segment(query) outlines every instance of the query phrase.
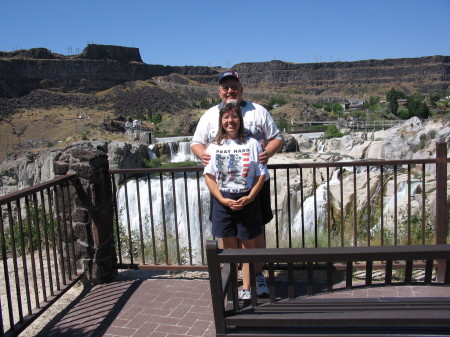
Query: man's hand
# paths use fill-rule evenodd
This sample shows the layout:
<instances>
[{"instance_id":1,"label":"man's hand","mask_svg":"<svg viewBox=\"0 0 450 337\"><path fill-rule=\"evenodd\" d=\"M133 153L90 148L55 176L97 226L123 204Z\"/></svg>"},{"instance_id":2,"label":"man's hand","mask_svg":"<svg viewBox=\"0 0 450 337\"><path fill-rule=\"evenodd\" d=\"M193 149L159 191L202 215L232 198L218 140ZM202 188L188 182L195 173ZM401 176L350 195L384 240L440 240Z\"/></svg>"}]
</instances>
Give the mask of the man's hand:
<instances>
[{"instance_id":1,"label":"man's hand","mask_svg":"<svg viewBox=\"0 0 450 337\"><path fill-rule=\"evenodd\" d=\"M264 165L268 163L270 156L271 155L270 152L266 151L264 151L259 154L258 159L260 162L260 163Z\"/></svg>"},{"instance_id":2,"label":"man's hand","mask_svg":"<svg viewBox=\"0 0 450 337\"><path fill-rule=\"evenodd\" d=\"M194 155L200 160L205 167L208 164L211 158L211 156L210 155L206 153L206 148L208 147L202 144L195 144L191 146L191 150Z\"/></svg>"},{"instance_id":3,"label":"man's hand","mask_svg":"<svg viewBox=\"0 0 450 337\"><path fill-rule=\"evenodd\" d=\"M206 167L209 162L211 158L210 154L206 153L206 148L201 154L201 158L200 158L202 162L202 163Z\"/></svg>"}]
</instances>

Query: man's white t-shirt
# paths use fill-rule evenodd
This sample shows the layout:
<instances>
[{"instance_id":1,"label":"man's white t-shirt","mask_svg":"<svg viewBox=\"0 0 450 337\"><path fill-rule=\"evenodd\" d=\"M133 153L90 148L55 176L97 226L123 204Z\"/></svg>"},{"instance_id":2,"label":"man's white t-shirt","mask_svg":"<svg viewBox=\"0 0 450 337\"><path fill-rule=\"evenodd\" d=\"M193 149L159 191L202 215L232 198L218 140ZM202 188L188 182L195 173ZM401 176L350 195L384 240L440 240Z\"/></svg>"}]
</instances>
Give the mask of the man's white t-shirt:
<instances>
[{"instance_id":1,"label":"man's white t-shirt","mask_svg":"<svg viewBox=\"0 0 450 337\"><path fill-rule=\"evenodd\" d=\"M264 149L267 144L268 140L275 138L283 139L280 132L273 119L266 109L262 106L253 102L242 101L241 106L244 123L245 133L245 137L252 137L256 139ZM219 124L219 114L220 110L223 106L223 103L208 109L200 119L193 137L191 141L191 145L198 144L207 145L212 142L218 132Z\"/></svg>"},{"instance_id":2,"label":"man's white t-shirt","mask_svg":"<svg viewBox=\"0 0 450 337\"><path fill-rule=\"evenodd\" d=\"M210 174L214 176L220 191L232 193L239 193L251 190L256 177L267 174L267 170L266 165L261 164L258 159L258 155L263 151L260 145L254 138L246 138L245 143L239 144L237 140L231 140L227 139L223 141L221 145L211 143L205 151L212 156L208 164L204 169L204 174Z\"/></svg>"}]
</instances>

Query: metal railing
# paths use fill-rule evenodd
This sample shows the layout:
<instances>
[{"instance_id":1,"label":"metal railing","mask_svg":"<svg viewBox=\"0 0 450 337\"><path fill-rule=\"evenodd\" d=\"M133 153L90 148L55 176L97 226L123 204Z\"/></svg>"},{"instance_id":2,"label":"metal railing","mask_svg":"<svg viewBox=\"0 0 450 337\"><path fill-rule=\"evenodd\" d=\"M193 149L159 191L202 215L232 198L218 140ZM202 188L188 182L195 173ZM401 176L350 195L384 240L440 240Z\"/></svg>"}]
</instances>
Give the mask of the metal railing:
<instances>
[{"instance_id":1,"label":"metal railing","mask_svg":"<svg viewBox=\"0 0 450 337\"><path fill-rule=\"evenodd\" d=\"M76 269L72 225L72 220L65 215L71 213L67 208L71 203L67 201L69 184L75 175L71 174L4 196L0 197L0 234L1 256L0 267L3 274L0 278L1 299L0 336L16 336L35 320L38 316L48 308L84 275Z\"/></svg>"},{"instance_id":2,"label":"metal railing","mask_svg":"<svg viewBox=\"0 0 450 337\"><path fill-rule=\"evenodd\" d=\"M400 245L446 243L448 234L448 205L447 151L445 144L438 144L437 157L432 159L386 160L286 164L270 165L272 205L275 217L265 228L267 247L395 246ZM205 240L212 239L209 218L209 193L201 176L203 169L198 167L171 169L145 169L111 170L115 200L115 229L119 268L201 270L206 270L204 247Z\"/></svg>"},{"instance_id":3,"label":"metal railing","mask_svg":"<svg viewBox=\"0 0 450 337\"><path fill-rule=\"evenodd\" d=\"M448 198L447 151L446 144L438 144L435 159L307 163L270 165L272 206L274 218L265 228L267 247L321 247L422 245L448 242ZM0 272L1 336L16 336L31 323L84 275L84 271L77 271L71 206L75 201L70 198L69 188L76 178L73 173L0 198L0 243L1 249ZM206 270L205 241L212 238L209 217L210 194L204 183L201 166L186 168L110 170L112 182L115 242L119 269Z\"/></svg>"}]
</instances>

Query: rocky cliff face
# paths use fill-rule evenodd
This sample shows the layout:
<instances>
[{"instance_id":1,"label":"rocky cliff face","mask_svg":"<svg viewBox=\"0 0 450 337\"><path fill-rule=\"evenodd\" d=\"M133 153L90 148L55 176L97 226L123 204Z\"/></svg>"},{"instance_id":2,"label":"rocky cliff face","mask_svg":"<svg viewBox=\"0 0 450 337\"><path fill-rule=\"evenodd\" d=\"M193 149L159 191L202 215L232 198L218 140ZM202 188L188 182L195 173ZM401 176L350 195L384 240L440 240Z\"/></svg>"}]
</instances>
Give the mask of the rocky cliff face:
<instances>
[{"instance_id":1,"label":"rocky cliff face","mask_svg":"<svg viewBox=\"0 0 450 337\"><path fill-rule=\"evenodd\" d=\"M81 92L88 93L108 89L123 82L149 79L153 77L168 75L172 73L204 77L213 79L217 78L218 71L207 67L177 67L157 65L149 65L142 62L138 49L114 46L88 45L80 55L66 56L55 54L44 48L39 48L8 53L0 52L0 97L18 97L26 94L35 89L49 89L67 92Z\"/></svg>"},{"instance_id":2,"label":"rocky cliff face","mask_svg":"<svg viewBox=\"0 0 450 337\"><path fill-rule=\"evenodd\" d=\"M10 98L24 95L35 89L49 89L67 92L80 92L89 93L107 89L127 81L145 80L159 76L178 74L201 84L216 84L217 76L222 69L216 68L187 66L181 67L143 64L137 48L97 45L89 44L80 55L66 56L55 54L44 48L39 48L8 53L0 51L0 97ZM242 63L232 67L240 73L245 85L253 87L293 87L305 94L316 94L342 92L342 90L355 91L361 86L404 85L416 91L444 90L450 86L450 56L432 56L421 58L374 60L350 62L309 63L305 64L276 61L256 63Z\"/></svg>"},{"instance_id":3,"label":"rocky cliff face","mask_svg":"<svg viewBox=\"0 0 450 337\"><path fill-rule=\"evenodd\" d=\"M355 62L336 62L301 64L276 61L257 63L247 63L239 64L235 67L247 84L269 83L274 86L291 87L299 87L306 92L319 93L323 90L348 85L352 86L409 83L419 91L442 90L448 88L450 81L450 56L432 56L430 57L359 61Z\"/></svg>"}]
</instances>

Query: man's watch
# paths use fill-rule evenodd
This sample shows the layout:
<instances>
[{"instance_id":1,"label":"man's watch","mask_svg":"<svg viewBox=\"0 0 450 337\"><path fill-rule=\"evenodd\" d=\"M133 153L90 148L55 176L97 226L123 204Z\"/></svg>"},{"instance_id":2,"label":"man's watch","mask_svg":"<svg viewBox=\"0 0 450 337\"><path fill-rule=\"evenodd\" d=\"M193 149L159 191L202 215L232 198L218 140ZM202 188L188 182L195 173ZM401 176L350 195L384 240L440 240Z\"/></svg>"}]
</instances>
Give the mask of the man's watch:
<instances>
[{"instance_id":1,"label":"man's watch","mask_svg":"<svg viewBox=\"0 0 450 337\"><path fill-rule=\"evenodd\" d=\"M268 158L272 157L271 156L271 152L267 151L265 152L268 154Z\"/></svg>"}]
</instances>

